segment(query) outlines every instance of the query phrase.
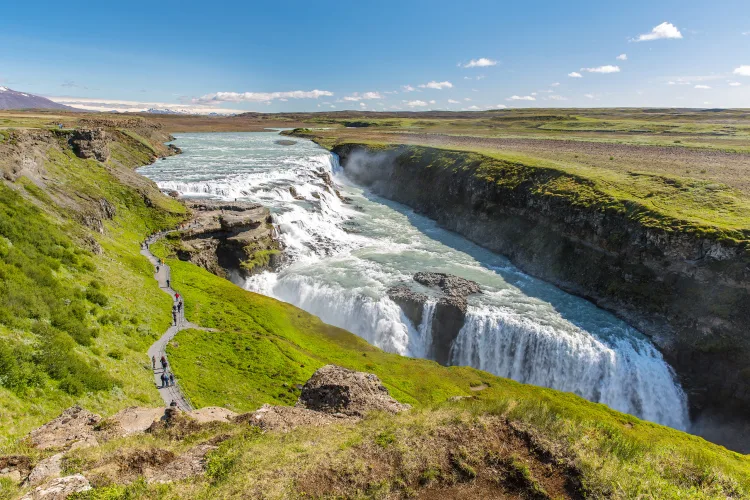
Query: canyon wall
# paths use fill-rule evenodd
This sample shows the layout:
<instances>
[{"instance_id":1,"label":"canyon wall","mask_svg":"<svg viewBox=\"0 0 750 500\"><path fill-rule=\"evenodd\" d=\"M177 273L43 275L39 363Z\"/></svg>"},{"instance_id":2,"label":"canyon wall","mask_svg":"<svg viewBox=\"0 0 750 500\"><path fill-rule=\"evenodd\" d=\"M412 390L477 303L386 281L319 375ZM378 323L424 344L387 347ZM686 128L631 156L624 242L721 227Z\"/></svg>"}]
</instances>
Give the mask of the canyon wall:
<instances>
[{"instance_id":1,"label":"canyon wall","mask_svg":"<svg viewBox=\"0 0 750 500\"><path fill-rule=\"evenodd\" d=\"M595 204L576 198L575 193L597 189L592 181L555 170L506 162L471 153L410 146L378 147L347 144L334 147L349 178L368 187L375 193L408 206L486 248L506 256L522 270L587 299L617 315L651 337L676 372L688 395L694 422L708 434L747 426L745 414L750 410L750 255L746 239L734 239L687 228L677 231L659 224L647 224L646 209L633 203L611 199L598 192ZM564 191L554 188L565 183Z\"/></svg>"}]
</instances>

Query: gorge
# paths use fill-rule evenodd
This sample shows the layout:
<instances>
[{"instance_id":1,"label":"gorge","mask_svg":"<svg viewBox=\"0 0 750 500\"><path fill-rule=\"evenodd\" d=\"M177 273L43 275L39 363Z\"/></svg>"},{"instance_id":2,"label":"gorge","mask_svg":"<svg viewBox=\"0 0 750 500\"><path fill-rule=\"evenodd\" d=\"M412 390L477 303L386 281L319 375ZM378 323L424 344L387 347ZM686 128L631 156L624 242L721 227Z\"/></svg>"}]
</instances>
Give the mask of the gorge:
<instances>
[{"instance_id":1,"label":"gorge","mask_svg":"<svg viewBox=\"0 0 750 500\"><path fill-rule=\"evenodd\" d=\"M292 145L277 145L275 133L247 134L185 134L177 137L184 154L159 161L140 170L165 190L175 190L183 196L257 202L269 208L284 253L275 271L255 274L240 282L245 288L289 302L316 315L328 323L347 329L386 350L410 356L432 358L447 364L470 365L523 382L569 391L613 408L683 430L689 427L686 396L658 350L636 329L589 302L521 272L505 258L483 248L403 206L377 196L377 189L364 189L351 180L362 181L340 168L336 157L305 140ZM444 290L427 280L414 280L417 273L443 273L476 283L481 293L465 294L465 313L451 346L435 342L433 325ZM423 296L421 315L409 314L392 299L395 286Z\"/></svg>"}]
</instances>

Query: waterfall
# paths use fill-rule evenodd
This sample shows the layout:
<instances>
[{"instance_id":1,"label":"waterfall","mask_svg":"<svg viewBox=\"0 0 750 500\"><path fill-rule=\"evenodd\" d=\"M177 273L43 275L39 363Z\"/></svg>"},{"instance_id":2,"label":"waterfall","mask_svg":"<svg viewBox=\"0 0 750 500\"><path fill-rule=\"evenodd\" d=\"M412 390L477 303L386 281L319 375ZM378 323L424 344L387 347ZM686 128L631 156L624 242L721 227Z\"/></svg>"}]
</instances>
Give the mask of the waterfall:
<instances>
[{"instance_id":1,"label":"waterfall","mask_svg":"<svg viewBox=\"0 0 750 500\"><path fill-rule=\"evenodd\" d=\"M470 308L464 325L451 351L452 364L473 366L503 377L522 382L574 393L591 401L600 402L612 408L682 430L688 427L685 393L675 384L673 374L659 352L647 342L636 338L616 338L606 342L587 332L575 328L568 331L551 328L509 311Z\"/></svg>"}]
</instances>

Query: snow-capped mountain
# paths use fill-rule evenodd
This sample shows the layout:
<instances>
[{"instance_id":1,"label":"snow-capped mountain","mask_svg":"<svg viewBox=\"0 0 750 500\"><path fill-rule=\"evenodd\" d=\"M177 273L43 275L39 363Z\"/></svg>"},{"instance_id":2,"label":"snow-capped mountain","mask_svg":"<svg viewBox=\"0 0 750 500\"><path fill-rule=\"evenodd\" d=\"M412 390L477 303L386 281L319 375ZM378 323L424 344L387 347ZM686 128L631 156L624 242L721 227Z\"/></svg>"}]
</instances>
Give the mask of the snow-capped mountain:
<instances>
[{"instance_id":1,"label":"snow-capped mountain","mask_svg":"<svg viewBox=\"0 0 750 500\"><path fill-rule=\"evenodd\" d=\"M77 109L61 104L57 103L43 97L27 93L16 91L4 86L0 86L0 109L57 109L74 111Z\"/></svg>"}]
</instances>

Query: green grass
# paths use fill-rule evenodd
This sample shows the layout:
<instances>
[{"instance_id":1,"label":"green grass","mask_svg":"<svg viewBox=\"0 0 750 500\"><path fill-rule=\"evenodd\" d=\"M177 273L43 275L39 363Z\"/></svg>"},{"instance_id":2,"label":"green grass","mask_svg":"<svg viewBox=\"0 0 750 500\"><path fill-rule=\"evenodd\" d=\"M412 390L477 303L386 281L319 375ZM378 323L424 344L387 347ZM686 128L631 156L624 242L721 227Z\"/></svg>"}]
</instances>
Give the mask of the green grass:
<instances>
[{"instance_id":1,"label":"green grass","mask_svg":"<svg viewBox=\"0 0 750 500\"><path fill-rule=\"evenodd\" d=\"M169 325L170 298L156 286L149 263L139 254L139 243L153 230L172 226L184 217L185 208L151 187L125 184L119 178L129 175L138 162L103 164L76 158L67 148L58 149L53 143L47 152L45 184L22 177L13 184L0 184L0 407L0 450L10 451L17 445L15 440L76 402L94 411L110 413L132 404L155 404L161 401L148 376L145 350ZM115 217L103 220L103 235L84 223L99 215L102 198L114 207ZM126 140L115 144L132 158L142 157L142 144Z\"/></svg>"},{"instance_id":2,"label":"green grass","mask_svg":"<svg viewBox=\"0 0 750 500\"><path fill-rule=\"evenodd\" d=\"M407 358L381 351L352 334L326 324L291 305L248 292L189 263L169 259L175 287L185 296L188 320L217 331L182 331L168 348L173 369L192 400L200 405L222 405L239 412L252 410L264 403L292 405L298 396L293 384L302 384L320 366L330 363L377 374L394 397L415 407L415 414L428 418L445 407L451 396L478 396L458 406L473 415L505 415L513 421L525 423L552 440L574 451L596 491L636 492L643 484L663 493L664 499L689 493L705 499L726 492L750 492L750 459L691 435L625 415L567 393L517 383L466 367L444 367L430 361ZM324 449L348 448L343 443L369 439L382 448L389 448L401 439L392 426L383 423L378 429L354 430ZM241 462L252 463L252 470L263 470L254 457L260 447L255 437L251 443L233 442L230 453ZM234 465L235 487L250 469ZM285 439L283 450L272 450L269 442L268 453L287 454L292 444ZM470 389L482 383L488 387L476 393ZM396 428L414 417L398 418ZM166 256L169 250L163 245L159 252Z\"/></svg>"}]
</instances>

